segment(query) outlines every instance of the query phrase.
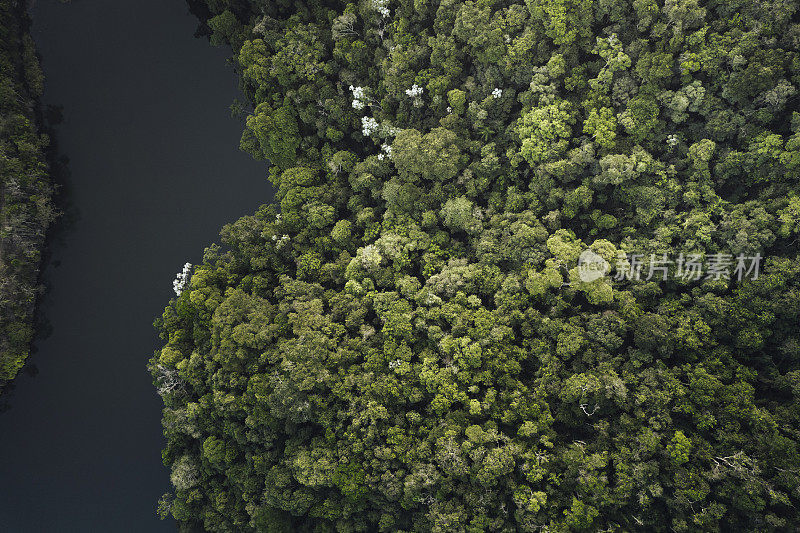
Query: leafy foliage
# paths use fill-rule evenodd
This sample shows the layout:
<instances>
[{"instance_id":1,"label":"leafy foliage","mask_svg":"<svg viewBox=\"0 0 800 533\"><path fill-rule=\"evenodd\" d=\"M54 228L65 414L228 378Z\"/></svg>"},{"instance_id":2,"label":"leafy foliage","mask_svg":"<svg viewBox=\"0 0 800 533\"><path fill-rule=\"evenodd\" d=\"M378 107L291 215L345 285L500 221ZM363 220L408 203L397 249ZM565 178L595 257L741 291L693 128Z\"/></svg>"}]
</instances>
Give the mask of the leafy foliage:
<instances>
[{"instance_id":1,"label":"leafy foliage","mask_svg":"<svg viewBox=\"0 0 800 533\"><path fill-rule=\"evenodd\" d=\"M793 2L666 0L607 1L531 0L522 5L499 1L405 0L394 2L209 2L212 20L215 39L231 42L241 69L243 86L254 106L242 145L271 161L279 201L226 227L185 290L156 321L165 343L150 364L164 399L165 462L172 470L174 492L162 500L161 511L211 531L782 531L800 528L800 333L798 108L800 13ZM706 278L585 283L577 277L577 259L588 248L608 262L613 276L631 266L620 252L757 253L769 258L756 280ZM181 386L162 387L176 372Z\"/></svg>"},{"instance_id":2,"label":"leafy foliage","mask_svg":"<svg viewBox=\"0 0 800 533\"><path fill-rule=\"evenodd\" d=\"M53 191L44 152L48 144L48 138L37 131L37 102L43 88L43 76L37 59L33 42L28 33L29 20L23 6L10 0L0 0L0 385L14 378L28 356L33 333L33 313L38 291L38 275L46 230L54 218L54 210L51 200Z\"/></svg>"}]
</instances>

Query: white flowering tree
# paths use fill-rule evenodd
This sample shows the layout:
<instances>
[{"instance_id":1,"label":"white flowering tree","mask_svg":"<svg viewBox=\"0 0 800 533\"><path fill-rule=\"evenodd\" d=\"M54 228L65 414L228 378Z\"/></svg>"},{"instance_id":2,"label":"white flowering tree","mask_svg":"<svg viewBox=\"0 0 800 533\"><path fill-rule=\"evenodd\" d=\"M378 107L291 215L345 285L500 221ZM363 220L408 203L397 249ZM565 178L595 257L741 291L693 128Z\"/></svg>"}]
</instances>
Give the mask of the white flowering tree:
<instances>
[{"instance_id":1,"label":"white flowering tree","mask_svg":"<svg viewBox=\"0 0 800 533\"><path fill-rule=\"evenodd\" d=\"M182 271L176 274L176 278L173 282L173 289L177 296L180 296L188 282L190 275L192 264L188 262L184 264Z\"/></svg>"}]
</instances>

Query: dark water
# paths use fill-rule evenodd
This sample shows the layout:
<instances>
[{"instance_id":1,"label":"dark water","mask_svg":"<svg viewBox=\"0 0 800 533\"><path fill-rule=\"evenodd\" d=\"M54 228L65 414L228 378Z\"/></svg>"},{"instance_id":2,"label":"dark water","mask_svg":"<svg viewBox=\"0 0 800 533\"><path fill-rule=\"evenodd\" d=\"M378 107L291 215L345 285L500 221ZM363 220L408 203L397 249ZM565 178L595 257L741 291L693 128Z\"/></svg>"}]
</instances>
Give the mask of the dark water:
<instances>
[{"instance_id":1,"label":"dark water","mask_svg":"<svg viewBox=\"0 0 800 533\"><path fill-rule=\"evenodd\" d=\"M34 30L47 80L45 102L64 105L65 123L58 128L59 149L70 158L70 200L81 216L53 251L54 264L47 267L44 278L53 289L46 299L45 316L52 326L52 335L38 343L33 361L40 372L34 377L20 375L6 411L0 415L0 530L4 532L140 532L175 531L175 523L158 521L155 511L157 500L168 488L168 474L161 462L160 400L155 394L144 365L159 343L151 324L171 295L171 282L185 261L198 262L204 246L216 239L219 228L270 199L265 167L237 149L241 125L230 117L228 106L237 94L235 75L226 64L227 50L212 48L205 40L192 38L197 24L181 0L73 0L71 4L39 0L34 9Z\"/></svg>"}]
</instances>

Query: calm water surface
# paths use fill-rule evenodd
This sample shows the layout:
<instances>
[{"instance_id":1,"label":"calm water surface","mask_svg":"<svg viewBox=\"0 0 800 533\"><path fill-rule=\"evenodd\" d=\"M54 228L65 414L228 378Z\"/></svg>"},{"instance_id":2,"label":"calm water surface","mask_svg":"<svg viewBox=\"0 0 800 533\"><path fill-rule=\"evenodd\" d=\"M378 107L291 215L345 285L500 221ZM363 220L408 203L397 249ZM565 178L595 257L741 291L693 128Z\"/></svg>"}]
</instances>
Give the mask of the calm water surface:
<instances>
[{"instance_id":1,"label":"calm water surface","mask_svg":"<svg viewBox=\"0 0 800 533\"><path fill-rule=\"evenodd\" d=\"M175 523L158 521L155 511L157 500L168 488L168 473L161 463L160 400L155 394L144 365L160 342L151 324L171 295L171 281L185 261L198 262L204 246L216 239L219 228L270 199L265 167L237 149L242 125L230 117L228 106L238 93L235 76L225 60L229 53L193 36L197 23L181 0L74 0L69 5L53 0L38 0L34 8L34 35L42 56L47 85L44 102L63 105L65 121L58 130L60 152L70 157L70 200L80 217L53 249L53 261L44 272L50 290L44 309L53 334L38 343L33 362L40 372L34 377L21 375L0 419L0 532L142 532L175 531Z\"/></svg>"}]
</instances>

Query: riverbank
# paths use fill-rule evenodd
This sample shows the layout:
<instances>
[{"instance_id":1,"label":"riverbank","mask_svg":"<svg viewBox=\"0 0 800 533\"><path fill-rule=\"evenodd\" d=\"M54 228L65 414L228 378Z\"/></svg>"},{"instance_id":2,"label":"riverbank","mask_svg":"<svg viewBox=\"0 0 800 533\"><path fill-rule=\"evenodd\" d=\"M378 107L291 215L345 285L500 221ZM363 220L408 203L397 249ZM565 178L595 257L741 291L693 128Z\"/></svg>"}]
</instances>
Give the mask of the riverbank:
<instances>
[{"instance_id":1,"label":"riverbank","mask_svg":"<svg viewBox=\"0 0 800 533\"><path fill-rule=\"evenodd\" d=\"M52 200L54 191L47 161L48 136L43 135L39 102L43 89L43 76L29 31L31 22L23 4L8 0L0 0L0 23L2 27L0 45L0 59L2 66L0 77L0 196L0 388L16 376L28 357L35 330L33 324L35 305L40 292L39 275L47 230L56 214Z\"/></svg>"}]
</instances>

